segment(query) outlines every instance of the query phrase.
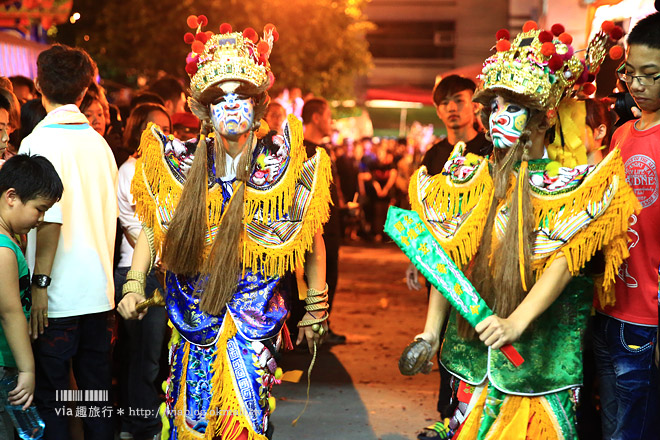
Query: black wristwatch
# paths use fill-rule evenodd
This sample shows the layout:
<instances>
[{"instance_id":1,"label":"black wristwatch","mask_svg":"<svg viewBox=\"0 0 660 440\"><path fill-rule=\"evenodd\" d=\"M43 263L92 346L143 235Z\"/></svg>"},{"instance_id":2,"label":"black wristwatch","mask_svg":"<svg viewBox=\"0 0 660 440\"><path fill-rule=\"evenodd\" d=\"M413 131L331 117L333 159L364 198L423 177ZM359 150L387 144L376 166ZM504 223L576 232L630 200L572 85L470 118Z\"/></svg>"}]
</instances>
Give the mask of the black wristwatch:
<instances>
[{"instance_id":1,"label":"black wristwatch","mask_svg":"<svg viewBox=\"0 0 660 440\"><path fill-rule=\"evenodd\" d=\"M47 275L41 274L34 274L32 277L32 284L36 286L41 288L45 288L49 286L51 282L51 278Z\"/></svg>"}]
</instances>

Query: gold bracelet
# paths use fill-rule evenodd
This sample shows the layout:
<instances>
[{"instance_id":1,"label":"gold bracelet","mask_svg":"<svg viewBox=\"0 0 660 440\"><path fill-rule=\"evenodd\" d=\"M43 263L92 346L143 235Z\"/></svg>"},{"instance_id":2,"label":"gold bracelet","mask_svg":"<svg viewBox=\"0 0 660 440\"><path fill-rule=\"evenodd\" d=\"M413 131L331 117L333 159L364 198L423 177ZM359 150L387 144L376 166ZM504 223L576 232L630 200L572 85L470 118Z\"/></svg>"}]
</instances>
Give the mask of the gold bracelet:
<instances>
[{"instance_id":1,"label":"gold bracelet","mask_svg":"<svg viewBox=\"0 0 660 440\"><path fill-rule=\"evenodd\" d=\"M122 290L122 296L124 296L128 293L136 293L144 297L145 297L145 288L144 284L140 283L139 281L133 280L129 280L124 283Z\"/></svg>"},{"instance_id":2,"label":"gold bracelet","mask_svg":"<svg viewBox=\"0 0 660 440\"><path fill-rule=\"evenodd\" d=\"M308 299L310 297L319 296L327 293L329 288L327 282L323 290L319 290L312 288L308 288L307 291L307 295Z\"/></svg>"},{"instance_id":3,"label":"gold bracelet","mask_svg":"<svg viewBox=\"0 0 660 440\"><path fill-rule=\"evenodd\" d=\"M139 282L142 284L146 284L146 274L143 272L135 270L129 270L126 276L126 280L134 280Z\"/></svg>"}]
</instances>

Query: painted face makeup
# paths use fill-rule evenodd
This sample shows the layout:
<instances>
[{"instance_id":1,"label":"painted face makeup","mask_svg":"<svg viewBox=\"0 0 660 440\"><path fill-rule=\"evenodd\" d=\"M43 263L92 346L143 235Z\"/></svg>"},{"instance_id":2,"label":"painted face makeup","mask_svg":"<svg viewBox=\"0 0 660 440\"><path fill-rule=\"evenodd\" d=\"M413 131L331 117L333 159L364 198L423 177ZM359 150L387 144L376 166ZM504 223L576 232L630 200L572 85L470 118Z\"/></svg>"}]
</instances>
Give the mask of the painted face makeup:
<instances>
[{"instance_id":1,"label":"painted face makeup","mask_svg":"<svg viewBox=\"0 0 660 440\"><path fill-rule=\"evenodd\" d=\"M223 136L230 137L240 136L245 133L252 127L254 120L254 102L253 98L237 94L232 92L224 95L210 106L211 118L214 127L217 133Z\"/></svg>"},{"instance_id":2,"label":"painted face makeup","mask_svg":"<svg viewBox=\"0 0 660 440\"><path fill-rule=\"evenodd\" d=\"M527 108L511 102L506 101L503 97L498 96L491 102L491 112L489 120L491 138L495 147L503 149L510 148L515 145L522 133L527 123L529 115L529 111Z\"/></svg>"}]
</instances>

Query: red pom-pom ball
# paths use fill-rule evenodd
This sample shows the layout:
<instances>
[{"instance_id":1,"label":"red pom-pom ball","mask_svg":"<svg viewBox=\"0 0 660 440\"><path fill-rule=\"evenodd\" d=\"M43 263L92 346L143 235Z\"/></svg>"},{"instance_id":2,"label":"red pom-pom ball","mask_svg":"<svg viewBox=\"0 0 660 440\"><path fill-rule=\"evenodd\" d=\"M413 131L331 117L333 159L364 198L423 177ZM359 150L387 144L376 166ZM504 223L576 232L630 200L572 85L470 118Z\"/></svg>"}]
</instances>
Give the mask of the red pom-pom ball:
<instances>
[{"instance_id":1,"label":"red pom-pom ball","mask_svg":"<svg viewBox=\"0 0 660 440\"><path fill-rule=\"evenodd\" d=\"M187 44L192 44L193 41L195 41L195 37L192 33L188 32L189 33L184 34L184 42Z\"/></svg>"},{"instance_id":2,"label":"red pom-pom ball","mask_svg":"<svg viewBox=\"0 0 660 440\"><path fill-rule=\"evenodd\" d=\"M279 37L279 34L275 29L272 34L274 42L278 41Z\"/></svg>"},{"instance_id":3,"label":"red pom-pom ball","mask_svg":"<svg viewBox=\"0 0 660 440\"><path fill-rule=\"evenodd\" d=\"M198 69L197 64L195 61L193 61L186 64L185 71L191 76L192 76L196 73Z\"/></svg>"},{"instance_id":4,"label":"red pom-pom ball","mask_svg":"<svg viewBox=\"0 0 660 440\"><path fill-rule=\"evenodd\" d=\"M207 31L205 33L208 37L209 40L213 35L213 32L211 31Z\"/></svg>"},{"instance_id":5,"label":"red pom-pom ball","mask_svg":"<svg viewBox=\"0 0 660 440\"><path fill-rule=\"evenodd\" d=\"M206 26L208 23L208 18L204 15L199 15L197 18L198 24L202 26Z\"/></svg>"},{"instance_id":6,"label":"red pom-pom ball","mask_svg":"<svg viewBox=\"0 0 660 440\"><path fill-rule=\"evenodd\" d=\"M258 40L258 35L256 31L252 28L246 28L243 32L243 37L250 40L255 44Z\"/></svg>"},{"instance_id":7,"label":"red pom-pom ball","mask_svg":"<svg viewBox=\"0 0 660 440\"><path fill-rule=\"evenodd\" d=\"M582 88L582 92L586 95L591 95L596 92L596 87L595 85L591 83L586 83Z\"/></svg>"},{"instance_id":8,"label":"red pom-pom ball","mask_svg":"<svg viewBox=\"0 0 660 440\"><path fill-rule=\"evenodd\" d=\"M529 32L529 31L537 29L538 27L537 23L534 21L530 20L530 21L525 22L522 29L523 29L523 32Z\"/></svg>"},{"instance_id":9,"label":"red pom-pom ball","mask_svg":"<svg viewBox=\"0 0 660 440\"><path fill-rule=\"evenodd\" d=\"M191 15L187 17L187 21L186 22L189 28L194 29L199 25L197 17L193 15Z\"/></svg>"},{"instance_id":10,"label":"red pom-pom ball","mask_svg":"<svg viewBox=\"0 0 660 440\"><path fill-rule=\"evenodd\" d=\"M556 71L560 69L564 64L564 62L561 56L557 55L553 55L549 60L548 62L548 66L552 71Z\"/></svg>"},{"instance_id":11,"label":"red pom-pom ball","mask_svg":"<svg viewBox=\"0 0 660 440\"><path fill-rule=\"evenodd\" d=\"M558 39L563 43L567 45L570 45L573 41L573 37L569 34L565 32L558 36Z\"/></svg>"},{"instance_id":12,"label":"red pom-pom ball","mask_svg":"<svg viewBox=\"0 0 660 440\"><path fill-rule=\"evenodd\" d=\"M508 30L506 29L501 29L497 31L496 36L496 40L499 40L504 39L509 40L510 36L510 34Z\"/></svg>"},{"instance_id":13,"label":"red pom-pom ball","mask_svg":"<svg viewBox=\"0 0 660 440\"><path fill-rule=\"evenodd\" d=\"M267 42L263 41L262 41L258 43L257 48L258 52L261 54L266 54L270 48L270 47Z\"/></svg>"},{"instance_id":14,"label":"red pom-pom ball","mask_svg":"<svg viewBox=\"0 0 660 440\"><path fill-rule=\"evenodd\" d=\"M199 32L201 33L197 33L195 37L195 40L202 42L204 45L208 41L209 37L205 32Z\"/></svg>"},{"instance_id":15,"label":"red pom-pom ball","mask_svg":"<svg viewBox=\"0 0 660 440\"><path fill-rule=\"evenodd\" d=\"M550 32L546 31L542 31L541 33L540 31L538 38L541 43L545 43L550 42L553 40L553 36Z\"/></svg>"},{"instance_id":16,"label":"red pom-pom ball","mask_svg":"<svg viewBox=\"0 0 660 440\"><path fill-rule=\"evenodd\" d=\"M219 32L222 34L232 33L232 26L228 23L222 23L219 28Z\"/></svg>"},{"instance_id":17,"label":"red pom-pom ball","mask_svg":"<svg viewBox=\"0 0 660 440\"><path fill-rule=\"evenodd\" d=\"M556 54L556 50L555 45L551 42L546 42L542 44L541 51L542 54L547 57L550 57Z\"/></svg>"},{"instance_id":18,"label":"red pom-pom ball","mask_svg":"<svg viewBox=\"0 0 660 440\"><path fill-rule=\"evenodd\" d=\"M615 25L612 21L606 20L601 24L601 28L605 33L609 34L615 26Z\"/></svg>"},{"instance_id":19,"label":"red pom-pom ball","mask_svg":"<svg viewBox=\"0 0 660 440\"><path fill-rule=\"evenodd\" d=\"M511 44L509 40L501 39L496 44L496 50L499 52L507 51L511 48Z\"/></svg>"},{"instance_id":20,"label":"red pom-pom ball","mask_svg":"<svg viewBox=\"0 0 660 440\"><path fill-rule=\"evenodd\" d=\"M269 23L264 26L264 32L273 31L275 31L276 28L274 24L270 23Z\"/></svg>"},{"instance_id":21,"label":"red pom-pom ball","mask_svg":"<svg viewBox=\"0 0 660 440\"><path fill-rule=\"evenodd\" d=\"M198 40L195 40L192 44L191 49L192 47L192 51L198 54L200 54L203 52L204 48L204 43Z\"/></svg>"},{"instance_id":22,"label":"red pom-pom ball","mask_svg":"<svg viewBox=\"0 0 660 440\"><path fill-rule=\"evenodd\" d=\"M269 80L269 85L268 89L269 89L274 85L275 81L275 77L272 71L268 71L267 75Z\"/></svg>"},{"instance_id":23,"label":"red pom-pom ball","mask_svg":"<svg viewBox=\"0 0 660 440\"><path fill-rule=\"evenodd\" d=\"M609 33L610 38L614 40L615 41L617 41L623 37L624 33L623 29L619 26L615 26Z\"/></svg>"},{"instance_id":24,"label":"red pom-pom ball","mask_svg":"<svg viewBox=\"0 0 660 440\"><path fill-rule=\"evenodd\" d=\"M563 25L559 24L554 24L551 28L552 33L556 36L558 36L566 31Z\"/></svg>"},{"instance_id":25,"label":"red pom-pom ball","mask_svg":"<svg viewBox=\"0 0 660 440\"><path fill-rule=\"evenodd\" d=\"M611 47L609 51L609 55L612 59L617 60L621 58L623 56L624 52L623 48L620 46L616 45L612 47Z\"/></svg>"}]
</instances>

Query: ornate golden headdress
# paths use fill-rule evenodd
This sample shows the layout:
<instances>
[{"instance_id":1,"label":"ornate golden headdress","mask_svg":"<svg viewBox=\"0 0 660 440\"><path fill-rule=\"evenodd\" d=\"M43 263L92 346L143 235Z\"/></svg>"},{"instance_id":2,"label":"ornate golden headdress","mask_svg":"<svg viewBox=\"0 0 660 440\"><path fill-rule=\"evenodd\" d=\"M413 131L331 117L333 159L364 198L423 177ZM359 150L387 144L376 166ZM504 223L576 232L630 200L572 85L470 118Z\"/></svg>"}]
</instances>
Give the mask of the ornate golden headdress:
<instances>
[{"instance_id":1,"label":"ornate golden headdress","mask_svg":"<svg viewBox=\"0 0 660 440\"><path fill-rule=\"evenodd\" d=\"M600 31L591 41L586 51L586 62L578 57L572 46L572 36L565 32L564 27L559 24L553 25L550 31L540 30L535 22L529 21L523 27L523 32L517 35L513 42L509 42L509 32L504 29L497 32L496 53L485 60L480 78L481 82L475 94L475 100L487 106L498 91L507 91L520 96L528 106L545 112L551 124L556 120L556 110L561 100L572 92L574 84L583 87L592 81L607 53L607 46L623 36L623 31L612 23L604 23ZM610 51L611 57L621 56L620 47L618 51ZM588 95L594 93L595 89L592 84L589 90Z\"/></svg>"},{"instance_id":2,"label":"ornate golden headdress","mask_svg":"<svg viewBox=\"0 0 660 440\"><path fill-rule=\"evenodd\" d=\"M275 82L268 60L274 43L279 37L274 25L268 23L264 28L264 33L261 40L254 29L248 28L241 32L232 32L232 26L225 22L220 26L218 35L209 31L203 32L201 28L209 22L204 15L188 17L187 22L188 26L196 30L196 34L188 33L184 34L184 41L191 45L191 52L187 57L186 71L191 79L191 91L193 95L202 93L209 87L224 81L241 81L246 82L254 86L257 93L266 90Z\"/></svg>"}]
</instances>

